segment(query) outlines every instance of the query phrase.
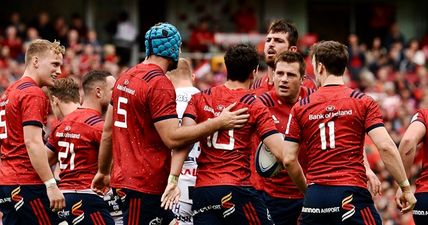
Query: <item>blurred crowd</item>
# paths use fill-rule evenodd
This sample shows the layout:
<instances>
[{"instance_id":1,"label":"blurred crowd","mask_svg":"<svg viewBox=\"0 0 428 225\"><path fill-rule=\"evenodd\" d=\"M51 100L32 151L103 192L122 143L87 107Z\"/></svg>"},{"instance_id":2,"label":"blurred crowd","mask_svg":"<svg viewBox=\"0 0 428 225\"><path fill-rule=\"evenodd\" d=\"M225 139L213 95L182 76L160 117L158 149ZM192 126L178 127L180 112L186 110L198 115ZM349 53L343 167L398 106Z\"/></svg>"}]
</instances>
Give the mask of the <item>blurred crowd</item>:
<instances>
[{"instance_id":1,"label":"blurred crowd","mask_svg":"<svg viewBox=\"0 0 428 225\"><path fill-rule=\"evenodd\" d=\"M361 42L356 34L349 35L347 44L349 48L350 58L347 74L347 85L361 90L368 94L378 101L383 111L385 124L394 141L398 144L416 109L421 108L428 108L428 72L426 66L426 61L428 57L428 40L407 39L400 31L397 25L393 23L388 34L383 37L375 37L368 43ZM24 56L26 48L31 41L38 38L43 38L51 40L58 40L67 47L61 76L71 76L77 79L89 71L95 69L105 69L116 75L128 67L129 61L130 48L137 37L137 29L130 24L126 12L119 15L117 21L112 30L112 38L109 42L103 43L98 40L96 31L89 29L80 15L76 14L71 15L69 23L64 16L51 19L49 13L40 13L35 21L24 23L19 13L12 13L8 22L0 32L0 93L21 76L24 70ZM201 20L200 24L194 27L189 39L184 41L183 52L191 52L187 55L192 59L197 87L202 90L214 85L221 84L226 80L226 76L222 53L222 46L215 42L214 34L210 29L206 20ZM391 176L385 170L375 146L367 139L366 150L370 164L381 180L383 189L382 195L374 198L385 225L412 225L411 214L402 216L393 203L395 195ZM307 57L311 45L317 41L317 34L307 34L302 37L299 43L299 50ZM263 43L261 43L259 72L262 76L268 68L263 61ZM310 59L307 59L307 76L313 76ZM416 163L413 169L413 176L418 175L420 164ZM422 160L419 155L417 161Z\"/></svg>"}]
</instances>

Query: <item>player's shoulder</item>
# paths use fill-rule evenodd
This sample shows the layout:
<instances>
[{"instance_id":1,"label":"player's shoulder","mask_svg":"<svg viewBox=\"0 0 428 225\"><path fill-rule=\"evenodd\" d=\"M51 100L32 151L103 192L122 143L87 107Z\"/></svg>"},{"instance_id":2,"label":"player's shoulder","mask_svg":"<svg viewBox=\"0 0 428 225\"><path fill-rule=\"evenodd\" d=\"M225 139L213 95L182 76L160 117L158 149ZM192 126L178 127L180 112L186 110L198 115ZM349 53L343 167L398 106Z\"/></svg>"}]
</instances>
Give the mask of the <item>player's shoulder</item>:
<instances>
[{"instance_id":1,"label":"player's shoulder","mask_svg":"<svg viewBox=\"0 0 428 225\"><path fill-rule=\"evenodd\" d=\"M273 97L273 93L271 92L266 92L262 94L258 96L258 97L262 103L266 106L270 108L270 107L274 107L275 106L275 102Z\"/></svg>"},{"instance_id":2,"label":"player's shoulder","mask_svg":"<svg viewBox=\"0 0 428 225\"><path fill-rule=\"evenodd\" d=\"M104 120L100 114L94 110L92 109L88 109L78 108L72 113L67 116L67 120L77 122L85 125L88 127L96 127L101 126L104 124Z\"/></svg>"},{"instance_id":3,"label":"player's shoulder","mask_svg":"<svg viewBox=\"0 0 428 225\"><path fill-rule=\"evenodd\" d=\"M252 105L256 102L257 98L254 92L250 91L246 93L245 93L240 97L239 102L244 104L247 105Z\"/></svg>"},{"instance_id":4,"label":"player's shoulder","mask_svg":"<svg viewBox=\"0 0 428 225\"><path fill-rule=\"evenodd\" d=\"M11 88L16 91L13 93L24 95L38 96L40 97L47 98L42 89L37 85L35 83L25 79L21 79L23 80L16 81L18 82Z\"/></svg>"}]
</instances>

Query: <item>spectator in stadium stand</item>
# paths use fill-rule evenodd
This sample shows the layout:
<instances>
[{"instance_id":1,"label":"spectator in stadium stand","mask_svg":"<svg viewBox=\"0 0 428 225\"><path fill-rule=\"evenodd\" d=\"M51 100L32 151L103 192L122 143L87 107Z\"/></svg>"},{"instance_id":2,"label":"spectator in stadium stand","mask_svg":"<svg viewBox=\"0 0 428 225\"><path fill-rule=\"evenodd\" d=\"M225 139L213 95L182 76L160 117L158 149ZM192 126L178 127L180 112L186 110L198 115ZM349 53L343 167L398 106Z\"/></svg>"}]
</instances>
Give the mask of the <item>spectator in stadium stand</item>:
<instances>
[{"instance_id":1,"label":"spectator in stadium stand","mask_svg":"<svg viewBox=\"0 0 428 225\"><path fill-rule=\"evenodd\" d=\"M1 41L0 45L8 47L10 52L10 56L14 59L16 59L22 52L22 40L17 34L17 30L15 26L8 26L5 33L6 35L5 39L2 41Z\"/></svg>"},{"instance_id":2,"label":"spectator in stadium stand","mask_svg":"<svg viewBox=\"0 0 428 225\"><path fill-rule=\"evenodd\" d=\"M348 44L349 60L349 64L348 68L351 75L351 79L354 81L358 81L360 80L359 76L362 69L365 65L366 61L364 52L362 52L359 42L358 36L355 34L350 34L348 37Z\"/></svg>"},{"instance_id":3,"label":"spectator in stadium stand","mask_svg":"<svg viewBox=\"0 0 428 225\"><path fill-rule=\"evenodd\" d=\"M37 20L31 25L34 27L38 30L40 37L45 39L53 41L53 40L55 37L55 31L52 24L51 23L49 14L46 12L42 12L38 14Z\"/></svg>"},{"instance_id":4,"label":"spectator in stadium stand","mask_svg":"<svg viewBox=\"0 0 428 225\"><path fill-rule=\"evenodd\" d=\"M119 66L129 66L131 54L131 50L134 43L136 39L138 32L134 26L129 19L129 14L123 10L118 16L118 21L116 31L114 35L114 43L116 46L116 51L119 58Z\"/></svg>"},{"instance_id":5,"label":"spectator in stadium stand","mask_svg":"<svg viewBox=\"0 0 428 225\"><path fill-rule=\"evenodd\" d=\"M201 52L205 53L209 51L210 45L214 45L214 34L210 29L209 19L207 18L201 18L197 26L192 30L189 41L188 46L189 47L189 51L194 52Z\"/></svg>"}]
</instances>

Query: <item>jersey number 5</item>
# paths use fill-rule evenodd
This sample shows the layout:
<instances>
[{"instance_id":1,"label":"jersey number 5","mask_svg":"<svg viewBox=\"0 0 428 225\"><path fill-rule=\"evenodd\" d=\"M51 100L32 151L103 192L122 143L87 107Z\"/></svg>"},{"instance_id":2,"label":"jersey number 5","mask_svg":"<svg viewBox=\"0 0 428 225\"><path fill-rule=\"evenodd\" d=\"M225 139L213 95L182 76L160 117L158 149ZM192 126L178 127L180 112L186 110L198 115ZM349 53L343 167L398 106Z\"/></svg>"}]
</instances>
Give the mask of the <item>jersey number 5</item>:
<instances>
[{"instance_id":1,"label":"jersey number 5","mask_svg":"<svg viewBox=\"0 0 428 225\"><path fill-rule=\"evenodd\" d=\"M329 147L330 149L334 149L335 147L335 130L334 121L331 121L327 123L327 124L329 132ZM325 123L320 123L319 126L320 130L321 144L321 149L326 151L327 147L326 130Z\"/></svg>"},{"instance_id":2,"label":"jersey number 5","mask_svg":"<svg viewBox=\"0 0 428 225\"><path fill-rule=\"evenodd\" d=\"M6 120L3 120L5 116L5 110L1 110L0 113L0 128L3 128L4 130L4 132L0 133L0 139L6 139L7 137L7 133Z\"/></svg>"},{"instance_id":3,"label":"jersey number 5","mask_svg":"<svg viewBox=\"0 0 428 225\"><path fill-rule=\"evenodd\" d=\"M123 115L124 119L123 121L116 121L114 122L114 126L122 128L127 128L127 111L125 109L121 108L121 104L126 104L128 103L128 99L123 97L119 97L118 99L117 110L117 114L119 115Z\"/></svg>"}]
</instances>

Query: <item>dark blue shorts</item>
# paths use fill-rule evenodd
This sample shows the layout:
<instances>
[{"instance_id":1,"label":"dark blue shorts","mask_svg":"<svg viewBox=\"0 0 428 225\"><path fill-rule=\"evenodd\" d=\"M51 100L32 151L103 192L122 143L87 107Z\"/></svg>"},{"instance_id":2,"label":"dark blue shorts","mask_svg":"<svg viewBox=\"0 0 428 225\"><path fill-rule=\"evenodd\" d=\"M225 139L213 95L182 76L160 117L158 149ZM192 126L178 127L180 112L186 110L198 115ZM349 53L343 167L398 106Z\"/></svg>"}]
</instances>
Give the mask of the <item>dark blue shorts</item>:
<instances>
[{"instance_id":1,"label":"dark blue shorts","mask_svg":"<svg viewBox=\"0 0 428 225\"><path fill-rule=\"evenodd\" d=\"M59 221L56 213L53 213L49 206L49 200L47 196L45 185L21 185L23 186L14 185L12 186L0 186L0 209L3 213L3 224L8 225L57 225Z\"/></svg>"},{"instance_id":2,"label":"dark blue shorts","mask_svg":"<svg viewBox=\"0 0 428 225\"><path fill-rule=\"evenodd\" d=\"M66 203L66 207L62 211L58 212L58 216L61 221L65 221L69 224L102 225L114 225L114 222L108 210L108 206L106 202L100 197L94 194L68 193L64 193Z\"/></svg>"},{"instance_id":3,"label":"dark blue shorts","mask_svg":"<svg viewBox=\"0 0 428 225\"><path fill-rule=\"evenodd\" d=\"M263 193L263 199L269 211L273 221L274 221L275 225L297 225L299 216L300 216L303 204L303 199L287 199L270 197L267 193Z\"/></svg>"},{"instance_id":4,"label":"dark blue shorts","mask_svg":"<svg viewBox=\"0 0 428 225\"><path fill-rule=\"evenodd\" d=\"M258 193L251 187L219 186L213 186L211 187L201 187L195 188L193 199L193 204L192 209L194 217L194 225L219 225L223 224L244 225L274 225L266 206Z\"/></svg>"},{"instance_id":5,"label":"dark blue shorts","mask_svg":"<svg viewBox=\"0 0 428 225\"><path fill-rule=\"evenodd\" d=\"M170 223L174 218L174 214L169 210L167 211L160 207L161 203L161 195L155 195L147 194L127 189L120 189L126 193L123 211L124 224L129 225L166 225Z\"/></svg>"},{"instance_id":6,"label":"dark blue shorts","mask_svg":"<svg viewBox=\"0 0 428 225\"><path fill-rule=\"evenodd\" d=\"M422 193L416 193L415 196L417 200L417 202L413 211L413 217L416 225L424 225L428 224L428 192L424 192Z\"/></svg>"},{"instance_id":7,"label":"dark blue shorts","mask_svg":"<svg viewBox=\"0 0 428 225\"><path fill-rule=\"evenodd\" d=\"M337 224L350 225L381 225L382 223L381 219L375 208L370 194L367 189L349 186L327 186L314 184L309 186L305 194L301 217L302 218L301 225L333 225Z\"/></svg>"}]
</instances>

